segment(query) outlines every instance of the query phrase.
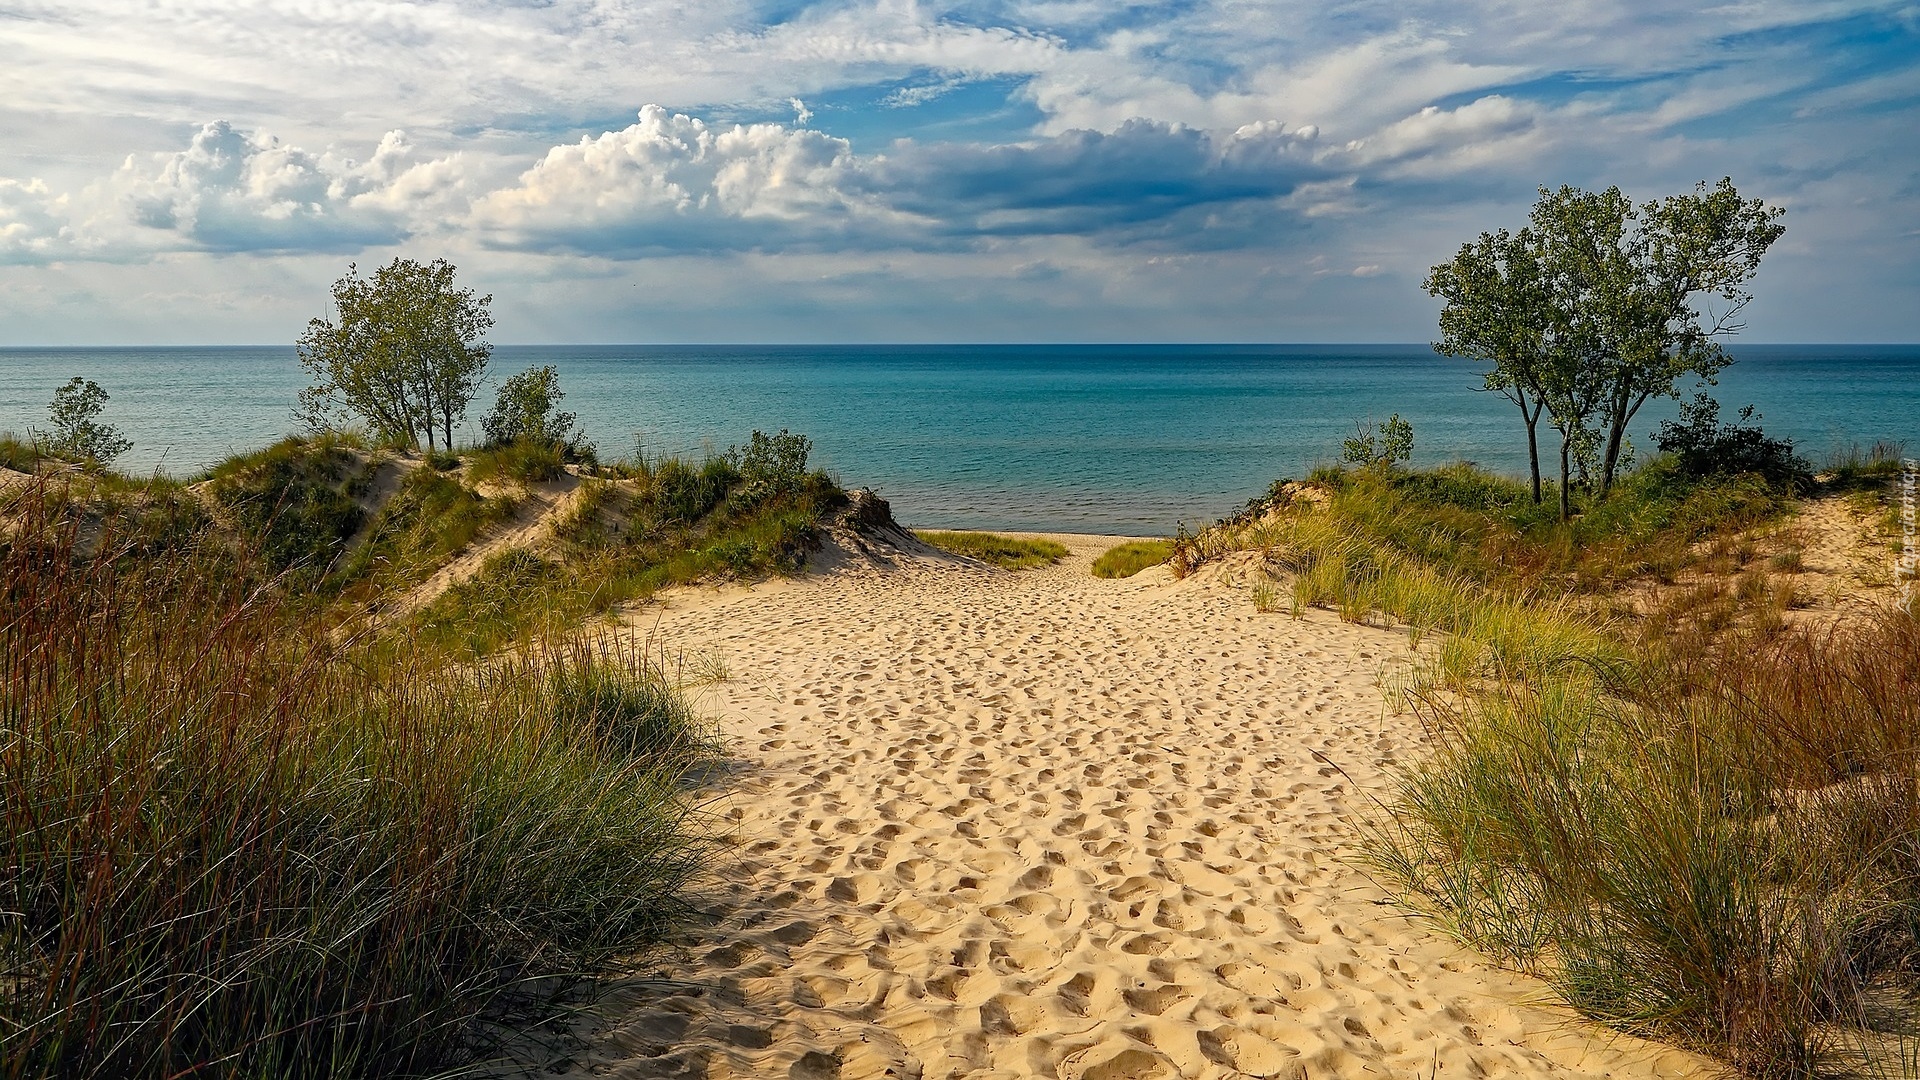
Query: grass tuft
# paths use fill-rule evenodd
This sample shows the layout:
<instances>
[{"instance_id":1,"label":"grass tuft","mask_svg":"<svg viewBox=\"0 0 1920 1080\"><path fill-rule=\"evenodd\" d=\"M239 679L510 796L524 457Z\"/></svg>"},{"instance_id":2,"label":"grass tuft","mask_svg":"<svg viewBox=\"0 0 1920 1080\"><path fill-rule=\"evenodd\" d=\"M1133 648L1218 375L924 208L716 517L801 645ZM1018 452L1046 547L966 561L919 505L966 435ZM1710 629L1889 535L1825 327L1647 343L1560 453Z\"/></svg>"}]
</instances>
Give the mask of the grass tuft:
<instances>
[{"instance_id":1,"label":"grass tuft","mask_svg":"<svg viewBox=\"0 0 1920 1080\"><path fill-rule=\"evenodd\" d=\"M1128 578L1150 567L1165 563L1174 555L1173 541L1159 540L1125 542L1110 548L1096 559L1092 565L1092 575L1102 578Z\"/></svg>"},{"instance_id":2,"label":"grass tuft","mask_svg":"<svg viewBox=\"0 0 1920 1080\"><path fill-rule=\"evenodd\" d=\"M1056 542L1043 539L1016 537L984 532L962 531L917 531L913 534L923 542L942 550L972 558L999 568L1009 570L1033 569L1054 564L1067 555L1068 549Z\"/></svg>"}]
</instances>

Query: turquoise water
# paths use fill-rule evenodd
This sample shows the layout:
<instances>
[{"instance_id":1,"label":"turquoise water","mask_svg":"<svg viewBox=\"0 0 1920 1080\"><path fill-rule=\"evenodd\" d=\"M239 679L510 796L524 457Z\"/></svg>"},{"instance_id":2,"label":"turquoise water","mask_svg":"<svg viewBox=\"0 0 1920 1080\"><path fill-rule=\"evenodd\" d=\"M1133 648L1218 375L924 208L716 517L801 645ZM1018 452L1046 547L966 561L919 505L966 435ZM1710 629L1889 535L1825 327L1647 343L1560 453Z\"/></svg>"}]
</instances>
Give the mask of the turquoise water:
<instances>
[{"instance_id":1,"label":"turquoise water","mask_svg":"<svg viewBox=\"0 0 1920 1080\"><path fill-rule=\"evenodd\" d=\"M815 441L815 458L852 486L873 486L893 502L901 519L921 526L1166 533L1178 522L1211 520L1264 491L1272 480L1334 458L1355 420L1398 412L1415 424L1417 463L1464 459L1516 474L1525 468L1525 445L1515 409L1499 397L1478 391L1471 364L1439 358L1423 345L1300 346L526 346L497 349L496 375L547 362L558 366L570 409L607 457L630 453L638 436L651 451L723 450L755 429L803 431ZM93 378L113 395L106 415L136 443L119 465L131 471L189 475L229 454L258 447L294 429L289 409L305 380L290 347L0 349L0 431L21 432L42 420L53 388L74 374ZM1793 437L1815 457L1844 442L1894 438L1920 449L1920 346L1743 346L1716 394L1730 409L1754 402L1770 432ZM1643 447L1672 404L1649 404L1633 433Z\"/></svg>"}]
</instances>

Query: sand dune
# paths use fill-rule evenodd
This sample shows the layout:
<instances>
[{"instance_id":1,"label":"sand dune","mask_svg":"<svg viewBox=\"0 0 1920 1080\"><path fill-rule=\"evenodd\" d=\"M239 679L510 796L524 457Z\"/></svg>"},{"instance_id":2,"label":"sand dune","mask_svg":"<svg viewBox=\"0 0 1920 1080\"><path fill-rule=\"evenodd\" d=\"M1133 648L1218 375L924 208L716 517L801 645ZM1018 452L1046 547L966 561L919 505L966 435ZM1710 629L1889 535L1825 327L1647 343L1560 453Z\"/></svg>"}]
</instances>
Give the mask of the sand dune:
<instances>
[{"instance_id":1,"label":"sand dune","mask_svg":"<svg viewBox=\"0 0 1920 1080\"><path fill-rule=\"evenodd\" d=\"M819 577L746 592L684 595L635 619L677 646L719 649L734 673L714 699L743 764L716 809L739 833L712 899L715 920L622 985L589 1018L591 1049L546 1071L583 1076L994 1078L1640 1076L1704 1075L1700 1059L1601 1032L1540 1006L1541 985L1492 968L1394 908L1354 865L1356 817L1387 764L1420 751L1415 719L1385 714L1379 675L1406 660L1405 634L1342 624L1329 615L1256 615L1245 593L1222 580L1173 583L1161 569L1118 583L1091 578L1086 567L1105 539L1063 536L1075 558L1053 569L1015 575L938 558L906 556L885 567L854 559Z\"/></svg>"}]
</instances>

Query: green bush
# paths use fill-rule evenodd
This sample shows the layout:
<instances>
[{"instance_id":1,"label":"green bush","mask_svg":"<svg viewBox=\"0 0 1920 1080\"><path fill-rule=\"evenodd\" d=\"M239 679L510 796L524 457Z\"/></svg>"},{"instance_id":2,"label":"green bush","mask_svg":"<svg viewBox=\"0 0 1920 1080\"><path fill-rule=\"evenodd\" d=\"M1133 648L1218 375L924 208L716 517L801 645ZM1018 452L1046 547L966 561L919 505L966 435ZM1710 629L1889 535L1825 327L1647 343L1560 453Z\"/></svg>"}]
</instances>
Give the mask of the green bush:
<instances>
[{"instance_id":1,"label":"green bush","mask_svg":"<svg viewBox=\"0 0 1920 1080\"><path fill-rule=\"evenodd\" d=\"M1811 466L1795 452L1792 441L1767 437L1757 425L1724 424L1719 421L1719 403L1703 391L1681 406L1679 420L1663 422L1655 441L1662 452L1674 455L1681 473L1696 478L1717 475L1754 474L1764 479L1769 485L1788 492L1805 491L1813 485ZM1742 423L1757 417L1751 404L1739 412Z\"/></svg>"},{"instance_id":2,"label":"green bush","mask_svg":"<svg viewBox=\"0 0 1920 1080\"><path fill-rule=\"evenodd\" d=\"M507 378L498 389L494 407L481 422L490 446L500 446L513 443L532 443L552 447L564 445L572 439L575 420L574 414L558 411L558 403L565 396L559 385L557 369L550 365L528 369Z\"/></svg>"}]
</instances>

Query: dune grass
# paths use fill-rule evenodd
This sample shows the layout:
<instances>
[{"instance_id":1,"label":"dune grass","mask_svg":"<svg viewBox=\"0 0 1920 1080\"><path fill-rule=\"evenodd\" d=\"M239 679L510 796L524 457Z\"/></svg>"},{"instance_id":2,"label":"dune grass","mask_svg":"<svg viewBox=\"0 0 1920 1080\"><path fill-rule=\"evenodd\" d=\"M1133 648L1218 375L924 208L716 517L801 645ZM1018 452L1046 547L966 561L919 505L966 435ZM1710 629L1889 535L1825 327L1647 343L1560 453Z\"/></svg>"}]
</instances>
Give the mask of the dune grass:
<instances>
[{"instance_id":1,"label":"dune grass","mask_svg":"<svg viewBox=\"0 0 1920 1080\"><path fill-rule=\"evenodd\" d=\"M972 558L1005 570L1023 570L1052 565L1068 554L1068 549L1056 542L1043 539L1014 537L984 532L960 531L917 531L913 534L923 542L942 550Z\"/></svg>"},{"instance_id":2,"label":"dune grass","mask_svg":"<svg viewBox=\"0 0 1920 1080\"><path fill-rule=\"evenodd\" d=\"M1323 606L1354 622L1408 625L1414 638L1439 634L1409 695L1434 739L1434 755L1399 771L1366 846L1382 881L1488 955L1540 975L1587 1017L1714 1055L1748 1077L1804 1077L1840 1067L1899 1074L1915 1053L1880 1027L1913 1023L1920 981L1920 622L1896 611L1822 630L1790 627L1782 613L1801 603L1791 579L1802 563L1796 548L1764 561L1749 535L1789 509L1790 495L1751 475L1688 480L1657 459L1566 525L1532 504L1521 485L1462 466L1400 474L1325 470L1307 485L1287 484L1216 528L1176 538L1175 569L1184 573L1231 552L1258 551L1267 574L1290 578L1294 607ZM1859 453L1838 481L1841 491L1889 477L1880 455ZM1653 608L1622 607L1615 591L1654 582L1664 590Z\"/></svg>"},{"instance_id":3,"label":"dune grass","mask_svg":"<svg viewBox=\"0 0 1920 1080\"><path fill-rule=\"evenodd\" d=\"M1091 572L1096 577L1113 579L1130 577L1147 568L1165 563L1174 553L1173 541L1148 540L1126 542L1110 548L1096 559L1092 565Z\"/></svg>"},{"instance_id":4,"label":"dune grass","mask_svg":"<svg viewBox=\"0 0 1920 1080\"><path fill-rule=\"evenodd\" d=\"M29 440L10 432L0 432L0 467L26 473L36 472L43 457L38 448Z\"/></svg>"},{"instance_id":5,"label":"dune grass","mask_svg":"<svg viewBox=\"0 0 1920 1080\"><path fill-rule=\"evenodd\" d=\"M564 471L563 448L549 443L522 440L494 446L481 447L468 451L464 456L470 481L476 483L508 483L524 485L557 479Z\"/></svg>"},{"instance_id":6,"label":"dune grass","mask_svg":"<svg viewBox=\"0 0 1920 1080\"><path fill-rule=\"evenodd\" d=\"M490 1016L539 1017L558 989L653 939L679 915L681 887L702 868L709 841L677 777L711 752L711 741L659 668L634 653L554 645L477 669L445 667L419 655L375 655L324 634L282 593L218 572L232 557L223 540L164 560L144 559L112 532L81 545L75 523L34 503L15 503L16 529L0 550L0 819L0 1075L326 1077L429 1074L485 1051Z\"/></svg>"},{"instance_id":7,"label":"dune grass","mask_svg":"<svg viewBox=\"0 0 1920 1080\"><path fill-rule=\"evenodd\" d=\"M562 631L590 617L645 598L666 587L719 579L748 579L797 572L818 543L819 520L846 502L845 492L820 472L774 478L751 476L723 456L695 463L674 457L615 465L618 481L586 479L573 512L555 528L555 550L544 554L518 548L492 556L474 577L451 588L412 619L407 633L424 647L467 659L486 656L512 643Z\"/></svg>"},{"instance_id":8,"label":"dune grass","mask_svg":"<svg viewBox=\"0 0 1920 1080\"><path fill-rule=\"evenodd\" d=\"M1842 1050L1876 1044L1851 1033L1907 1012L1920 988L1920 801L1915 785L1920 719L1920 622L1889 612L1870 622L1839 630L1729 637L1710 652L1683 662L1643 662L1623 684L1573 678L1517 683L1455 703L1428 702L1430 728L1440 735L1437 755L1403 774L1370 850L1387 876L1420 893L1459 935L1489 953L1546 977L1568 1002L1592 1018L1718 1056L1748 1076L1805 1077L1846 1064Z\"/></svg>"}]
</instances>

